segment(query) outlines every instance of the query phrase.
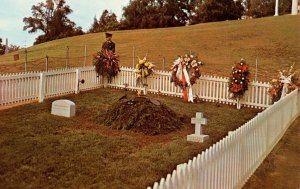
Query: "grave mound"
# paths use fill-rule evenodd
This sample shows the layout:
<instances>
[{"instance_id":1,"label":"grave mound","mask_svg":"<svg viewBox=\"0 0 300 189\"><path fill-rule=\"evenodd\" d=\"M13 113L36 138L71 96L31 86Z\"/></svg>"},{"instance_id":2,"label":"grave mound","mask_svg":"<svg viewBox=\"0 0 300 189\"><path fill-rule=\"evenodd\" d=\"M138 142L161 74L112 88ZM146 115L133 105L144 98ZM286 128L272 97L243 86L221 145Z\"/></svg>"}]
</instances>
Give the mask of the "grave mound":
<instances>
[{"instance_id":1,"label":"grave mound","mask_svg":"<svg viewBox=\"0 0 300 189\"><path fill-rule=\"evenodd\" d=\"M132 99L128 99L127 96L123 96L117 103L113 104L111 108L107 112L103 123L113 129L124 130L130 130L136 132L141 132L148 135L166 134L179 129L183 126L184 118L180 117L173 111L165 105L156 100L143 97L136 97Z\"/></svg>"}]
</instances>

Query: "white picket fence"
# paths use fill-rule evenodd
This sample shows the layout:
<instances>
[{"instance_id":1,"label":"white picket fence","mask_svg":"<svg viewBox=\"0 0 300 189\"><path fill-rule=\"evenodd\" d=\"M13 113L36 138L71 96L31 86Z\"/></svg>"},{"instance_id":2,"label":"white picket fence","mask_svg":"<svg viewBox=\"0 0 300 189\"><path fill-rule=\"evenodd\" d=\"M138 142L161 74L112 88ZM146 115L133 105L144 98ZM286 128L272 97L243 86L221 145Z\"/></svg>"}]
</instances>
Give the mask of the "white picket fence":
<instances>
[{"instance_id":1,"label":"white picket fence","mask_svg":"<svg viewBox=\"0 0 300 189\"><path fill-rule=\"evenodd\" d=\"M81 90L89 90L103 86L103 82L102 77L97 77L93 67L86 67L82 68L73 68L69 69L53 70L46 72L33 72L13 74L0 75L0 105L4 105L23 102L28 101L37 101L42 102L46 98L74 93L78 93L80 89ZM85 81L84 85L78 82L83 77Z\"/></svg>"},{"instance_id":2,"label":"white picket fence","mask_svg":"<svg viewBox=\"0 0 300 189\"><path fill-rule=\"evenodd\" d=\"M146 90L149 92L182 97L183 95L179 87L175 87L174 83L171 83L171 73L164 71L157 71L151 76L147 78L143 83L148 85L138 86L137 87L135 70L131 68L122 67L120 72L117 77L113 79L111 83L107 83L106 78L98 77L93 67L84 67L80 68L75 68L59 70L54 70L46 72L35 72L1 75L0 78L0 105L15 103L26 101L38 100L41 102L46 98L72 93L77 93L81 90L89 90L105 86L117 88L127 88L133 90ZM230 99L228 89L228 78L223 77L207 76L203 75L193 86L193 93L201 99L208 101L230 104L236 104L235 100ZM257 108L267 108L270 104L270 97L268 93L270 86L268 83L262 82L251 82L245 96L241 101L241 104L245 106ZM77 82L82 79L86 80L84 84Z\"/></svg>"},{"instance_id":3,"label":"white picket fence","mask_svg":"<svg viewBox=\"0 0 300 189\"><path fill-rule=\"evenodd\" d=\"M228 89L228 78L224 77L208 76L205 75L200 77L196 84L193 85L193 94L196 95L201 99L212 102L216 102L230 104L236 104L236 101L231 99ZM179 87L175 87L174 83L171 83L171 73L166 71L162 71L158 70L151 76L144 80L144 84L147 84L147 92L158 93L165 95L177 96L182 97L183 95ZM271 103L271 99L268 93L269 88L271 87L269 83L263 82L250 82L249 88L244 97L241 101L241 104L248 107L263 108L269 107ZM108 85L112 87L124 88L126 83L128 89L139 89L141 88L136 86L136 78L134 70L135 69L123 67L121 73Z\"/></svg>"},{"instance_id":4,"label":"white picket fence","mask_svg":"<svg viewBox=\"0 0 300 189\"><path fill-rule=\"evenodd\" d=\"M262 162L281 138L290 125L300 114L300 94L298 90L295 90L284 98L268 108L251 120L236 130L228 134L227 136L186 163L178 165L176 170L173 171L172 174L168 174L166 178L162 178L158 184L158 182L154 183L153 189L172 189L176 188L181 189L234 189L241 188Z\"/></svg>"}]
</instances>

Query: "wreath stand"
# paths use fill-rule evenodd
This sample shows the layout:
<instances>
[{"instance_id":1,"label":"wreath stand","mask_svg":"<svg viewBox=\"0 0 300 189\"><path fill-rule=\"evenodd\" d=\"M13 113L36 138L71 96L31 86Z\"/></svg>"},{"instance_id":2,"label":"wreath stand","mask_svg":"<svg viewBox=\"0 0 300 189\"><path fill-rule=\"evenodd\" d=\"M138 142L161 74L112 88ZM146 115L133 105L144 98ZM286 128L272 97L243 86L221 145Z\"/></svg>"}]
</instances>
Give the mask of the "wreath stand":
<instances>
[{"instance_id":1,"label":"wreath stand","mask_svg":"<svg viewBox=\"0 0 300 189\"><path fill-rule=\"evenodd\" d=\"M239 96L236 100L237 100L237 104L235 105L237 105L237 109L241 109L241 101Z\"/></svg>"}]
</instances>

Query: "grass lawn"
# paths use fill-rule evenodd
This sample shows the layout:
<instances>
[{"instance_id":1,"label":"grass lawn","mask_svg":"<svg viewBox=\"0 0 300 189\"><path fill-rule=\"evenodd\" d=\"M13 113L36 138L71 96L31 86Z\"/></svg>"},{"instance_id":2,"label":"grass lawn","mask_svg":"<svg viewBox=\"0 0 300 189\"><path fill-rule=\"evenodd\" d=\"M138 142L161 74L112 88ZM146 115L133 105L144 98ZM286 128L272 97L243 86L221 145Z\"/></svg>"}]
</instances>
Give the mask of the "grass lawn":
<instances>
[{"instance_id":1,"label":"grass lawn","mask_svg":"<svg viewBox=\"0 0 300 189\"><path fill-rule=\"evenodd\" d=\"M272 189L274 188L279 189L288 189L299 188L300 184L300 155L300 117L298 117L286 132L282 138L263 162L259 168L253 174L243 188L244 189L259 189L257 188Z\"/></svg>"},{"instance_id":2,"label":"grass lawn","mask_svg":"<svg viewBox=\"0 0 300 189\"><path fill-rule=\"evenodd\" d=\"M123 95L126 91L111 89L98 89L93 91L83 92L78 95L71 95L64 97L76 102L76 116L70 119L56 116L50 114L51 102L56 99L49 99L40 104L35 103L0 111L0 188L107 188L111 189L118 188L145 188L166 175L176 168L177 164L186 162L228 134L227 132L239 127L257 114L260 110L243 108L237 111L234 106L204 102L199 104L187 104L178 98L153 95L147 96L159 100L179 114L189 118L194 117L197 111L203 112L208 121L208 125L204 127L204 133L209 135L210 139L202 144L187 142L186 136L194 132L194 126L188 123L180 130L166 135L148 136L138 133L113 130L103 125L99 125L95 123L96 118L102 120L107 109ZM127 92L129 96L136 95L132 92Z\"/></svg>"},{"instance_id":3,"label":"grass lawn","mask_svg":"<svg viewBox=\"0 0 300 189\"><path fill-rule=\"evenodd\" d=\"M136 55L141 57L147 54L149 60L155 63L158 69L162 69L163 65L163 57L165 57L165 65L167 71L170 68L177 55L183 55L187 53L191 50L198 55L205 64L202 71L207 74L214 75L228 76L231 71L231 66L242 58L249 62L253 80L254 78L256 59L258 59L258 80L269 80L278 74L278 69L283 69L295 63L295 69L300 69L300 15L296 16L286 15L285 16L271 17L249 20L240 20L219 22L199 24L190 26L169 28L117 31L113 32L113 40L116 44L117 53L120 55L121 65L126 66L132 66L133 60L133 46L136 48ZM69 66L73 67L78 66L83 66L84 57L84 45L87 45L87 65L92 65L92 55L101 48L101 45L104 40L104 33L95 33L52 41L28 48L28 70L45 70L45 56L49 55L49 69L60 68L64 68L66 63L66 46L69 46ZM0 56L0 73L17 72L24 71L25 54L23 49L18 52L20 55L20 60L14 62L13 55L17 53Z\"/></svg>"}]
</instances>

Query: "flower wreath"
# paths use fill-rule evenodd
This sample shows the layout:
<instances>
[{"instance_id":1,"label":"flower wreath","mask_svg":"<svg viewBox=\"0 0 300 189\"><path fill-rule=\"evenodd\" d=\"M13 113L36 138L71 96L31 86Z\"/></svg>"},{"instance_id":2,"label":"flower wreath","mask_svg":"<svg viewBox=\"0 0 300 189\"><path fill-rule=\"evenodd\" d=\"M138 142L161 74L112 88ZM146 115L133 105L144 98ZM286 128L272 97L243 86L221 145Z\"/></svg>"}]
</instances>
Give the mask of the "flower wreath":
<instances>
[{"instance_id":1,"label":"flower wreath","mask_svg":"<svg viewBox=\"0 0 300 189\"><path fill-rule=\"evenodd\" d=\"M233 67L232 68L232 75L229 80L229 90L232 94L232 98L239 98L243 97L243 96L248 89L249 78L250 74L249 70L249 66L242 58L241 61L238 63Z\"/></svg>"},{"instance_id":2,"label":"flower wreath","mask_svg":"<svg viewBox=\"0 0 300 189\"><path fill-rule=\"evenodd\" d=\"M287 70L279 71L278 79L272 79L271 83L272 87L269 90L269 94L271 95L272 99L272 103L273 103L279 100L287 94L294 90L295 89L300 87L300 80L298 72L293 70L295 68L292 66L291 65L287 73Z\"/></svg>"},{"instance_id":3,"label":"flower wreath","mask_svg":"<svg viewBox=\"0 0 300 189\"><path fill-rule=\"evenodd\" d=\"M142 59L141 59L138 57L139 60L137 64L136 65L136 71L137 79L144 78L146 78L151 75L154 71L153 72L154 64L152 63L147 61L147 58L145 57Z\"/></svg>"},{"instance_id":4,"label":"flower wreath","mask_svg":"<svg viewBox=\"0 0 300 189\"><path fill-rule=\"evenodd\" d=\"M184 89L190 85L192 85L196 83L196 80L200 78L201 74L200 69L201 64L202 66L202 62L198 61L198 60L197 56L190 55L186 55L183 57L184 56L179 56L177 60L176 59L171 69L172 71L171 82L175 82L175 86L179 86L182 89ZM188 78L185 78L185 80L182 79L182 77L178 76L182 73L178 73L178 70L181 64L182 64L187 71L188 75ZM188 80L189 82L186 81Z\"/></svg>"},{"instance_id":5,"label":"flower wreath","mask_svg":"<svg viewBox=\"0 0 300 189\"><path fill-rule=\"evenodd\" d=\"M93 63L95 67L95 69L98 74L99 75L103 76L106 75L110 83L112 77L113 78L117 76L118 72L120 72L119 62L119 58L114 52L105 50L103 50L99 52L94 56L94 60Z\"/></svg>"}]
</instances>

